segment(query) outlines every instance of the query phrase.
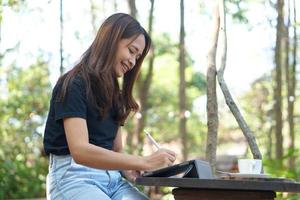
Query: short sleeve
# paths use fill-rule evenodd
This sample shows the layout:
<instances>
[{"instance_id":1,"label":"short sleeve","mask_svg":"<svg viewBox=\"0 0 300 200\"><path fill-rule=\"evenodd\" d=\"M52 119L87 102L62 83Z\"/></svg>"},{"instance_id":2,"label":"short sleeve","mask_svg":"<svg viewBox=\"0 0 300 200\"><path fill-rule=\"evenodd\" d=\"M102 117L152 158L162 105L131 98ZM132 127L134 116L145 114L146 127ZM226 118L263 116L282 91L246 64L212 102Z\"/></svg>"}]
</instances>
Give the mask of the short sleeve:
<instances>
[{"instance_id":1,"label":"short sleeve","mask_svg":"<svg viewBox=\"0 0 300 200\"><path fill-rule=\"evenodd\" d=\"M78 117L86 119L87 107L86 96L85 87L83 83L83 80L76 77L69 84L67 90L66 95L63 100L64 101L56 101L55 104L55 120L59 120L65 118L74 117Z\"/></svg>"}]
</instances>

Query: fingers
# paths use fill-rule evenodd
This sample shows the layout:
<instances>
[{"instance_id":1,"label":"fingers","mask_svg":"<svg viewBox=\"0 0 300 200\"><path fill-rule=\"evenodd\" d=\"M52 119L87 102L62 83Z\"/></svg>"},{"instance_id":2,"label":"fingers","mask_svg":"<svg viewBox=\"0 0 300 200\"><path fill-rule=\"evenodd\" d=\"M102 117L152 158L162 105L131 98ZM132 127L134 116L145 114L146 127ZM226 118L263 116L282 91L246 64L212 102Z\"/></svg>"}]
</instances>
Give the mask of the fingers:
<instances>
[{"instance_id":1,"label":"fingers","mask_svg":"<svg viewBox=\"0 0 300 200\"><path fill-rule=\"evenodd\" d=\"M176 159L176 157L172 155L171 156L169 155L168 159L173 163Z\"/></svg>"},{"instance_id":2,"label":"fingers","mask_svg":"<svg viewBox=\"0 0 300 200\"><path fill-rule=\"evenodd\" d=\"M175 152L168 149L163 149L171 155L175 157L176 157L176 156Z\"/></svg>"},{"instance_id":3,"label":"fingers","mask_svg":"<svg viewBox=\"0 0 300 200\"><path fill-rule=\"evenodd\" d=\"M175 152L172 151L167 149L161 148L149 156L144 157L145 165L146 165L145 169L148 170L153 170L165 167L171 166L175 162L176 158Z\"/></svg>"},{"instance_id":4,"label":"fingers","mask_svg":"<svg viewBox=\"0 0 300 200\"><path fill-rule=\"evenodd\" d=\"M136 171L132 171L132 175L131 180L133 182L135 182L137 177L140 176L140 172Z\"/></svg>"},{"instance_id":5,"label":"fingers","mask_svg":"<svg viewBox=\"0 0 300 200\"><path fill-rule=\"evenodd\" d=\"M165 162L167 165L167 166L171 166L174 162L176 159L175 151L174 153L173 151L166 149L163 148L159 150L163 153L163 155L165 158L166 159Z\"/></svg>"},{"instance_id":6,"label":"fingers","mask_svg":"<svg viewBox=\"0 0 300 200\"><path fill-rule=\"evenodd\" d=\"M124 169L123 174L127 180L129 180L131 182L135 182L136 178L140 175L140 171L130 170L125 170Z\"/></svg>"},{"instance_id":7,"label":"fingers","mask_svg":"<svg viewBox=\"0 0 300 200\"><path fill-rule=\"evenodd\" d=\"M167 149L161 149L167 153L168 160L169 159L172 163L176 160L176 156L175 152L172 151Z\"/></svg>"}]
</instances>

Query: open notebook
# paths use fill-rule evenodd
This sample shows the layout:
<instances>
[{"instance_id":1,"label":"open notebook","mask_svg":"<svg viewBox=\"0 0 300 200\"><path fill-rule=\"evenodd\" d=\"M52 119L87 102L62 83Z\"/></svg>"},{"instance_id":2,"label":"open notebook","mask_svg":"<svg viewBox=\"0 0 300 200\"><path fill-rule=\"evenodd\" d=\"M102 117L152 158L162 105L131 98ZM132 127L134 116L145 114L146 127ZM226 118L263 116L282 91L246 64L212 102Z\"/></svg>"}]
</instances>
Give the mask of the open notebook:
<instances>
[{"instance_id":1,"label":"open notebook","mask_svg":"<svg viewBox=\"0 0 300 200\"><path fill-rule=\"evenodd\" d=\"M200 160L190 160L175 165L164 168L159 169L154 171L150 171L146 172L141 175L143 177L172 177L193 178L206 179L210 179L214 178L212 174L211 166L208 162Z\"/></svg>"}]
</instances>

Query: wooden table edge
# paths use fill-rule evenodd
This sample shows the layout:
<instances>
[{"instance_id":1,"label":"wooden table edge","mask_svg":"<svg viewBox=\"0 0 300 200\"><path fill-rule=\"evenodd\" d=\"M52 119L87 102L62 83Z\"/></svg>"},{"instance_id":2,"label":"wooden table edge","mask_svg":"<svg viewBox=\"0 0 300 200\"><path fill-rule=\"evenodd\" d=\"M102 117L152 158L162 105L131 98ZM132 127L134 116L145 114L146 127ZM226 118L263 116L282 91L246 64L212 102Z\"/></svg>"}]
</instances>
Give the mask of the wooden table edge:
<instances>
[{"instance_id":1,"label":"wooden table edge","mask_svg":"<svg viewBox=\"0 0 300 200\"><path fill-rule=\"evenodd\" d=\"M268 181L250 180L235 180L213 179L208 179L186 178L172 178L158 177L160 178L154 177L140 177L136 179L136 184L148 186L174 187L187 188L194 188L211 189L234 190L247 190L266 191L285 192L296 193L300 193L300 184L296 182L288 181Z\"/></svg>"}]
</instances>

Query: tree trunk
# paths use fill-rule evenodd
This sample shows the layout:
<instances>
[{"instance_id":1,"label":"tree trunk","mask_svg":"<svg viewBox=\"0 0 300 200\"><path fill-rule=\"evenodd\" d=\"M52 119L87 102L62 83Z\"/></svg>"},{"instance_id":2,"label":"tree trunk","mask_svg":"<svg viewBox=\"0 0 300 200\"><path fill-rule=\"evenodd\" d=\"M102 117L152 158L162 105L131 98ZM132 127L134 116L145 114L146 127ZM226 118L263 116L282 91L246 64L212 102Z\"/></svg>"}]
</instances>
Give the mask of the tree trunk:
<instances>
[{"instance_id":1,"label":"tree trunk","mask_svg":"<svg viewBox=\"0 0 300 200\"><path fill-rule=\"evenodd\" d=\"M181 136L182 148L182 152L183 160L187 160L188 155L187 146L187 137L186 122L186 118L185 114L186 110L186 96L185 92L186 88L185 71L186 66L185 57L185 40L184 19L184 0L180 0L180 40L179 48L180 46L179 59L179 75L180 79L179 84L179 132Z\"/></svg>"},{"instance_id":2,"label":"tree trunk","mask_svg":"<svg viewBox=\"0 0 300 200\"><path fill-rule=\"evenodd\" d=\"M296 18L296 1L294 0L293 3L293 12L294 16L293 23L293 49L292 60L293 58L290 81L291 80L290 94L289 103L290 104L288 110L290 118L289 119L289 133L290 137L289 150L294 152L295 148L295 141L294 122L294 106L296 98L295 94L296 84L296 68L297 62L296 64L297 54L297 32L296 28L297 23ZM294 153L291 158L289 160L289 166L291 166L291 169L295 169L295 163L296 157Z\"/></svg>"},{"instance_id":3,"label":"tree trunk","mask_svg":"<svg viewBox=\"0 0 300 200\"><path fill-rule=\"evenodd\" d=\"M134 149L138 148L137 147L137 142L138 144L137 138L137 134L136 136L135 131L131 132L128 132L127 136L126 143L129 147L129 149L128 147L129 153L133 153ZM130 14L132 17L136 18L136 14L137 12L135 4L135 0L128 0L128 3ZM138 81L137 79L137 85L141 84L140 83L139 79ZM137 126L137 122L135 120L135 126Z\"/></svg>"},{"instance_id":4,"label":"tree trunk","mask_svg":"<svg viewBox=\"0 0 300 200\"><path fill-rule=\"evenodd\" d=\"M262 156L257 145L254 135L247 124L240 112L231 95L223 77L226 65L227 44L226 31L226 24L225 15L224 4L224 0L219 0L220 28L220 35L222 47L221 50L221 57L220 68L217 73L218 77L218 81L225 98L226 102L238 123L240 128L242 129L243 133L247 140L254 158L260 159L263 157Z\"/></svg>"},{"instance_id":5,"label":"tree trunk","mask_svg":"<svg viewBox=\"0 0 300 200\"><path fill-rule=\"evenodd\" d=\"M63 23L64 25L63 18L63 0L60 0L60 74L62 75L64 72L64 68L63 63L64 59L63 54Z\"/></svg>"},{"instance_id":6,"label":"tree trunk","mask_svg":"<svg viewBox=\"0 0 300 200\"><path fill-rule=\"evenodd\" d=\"M117 0L114 0L113 2L114 12L117 12L118 9Z\"/></svg>"},{"instance_id":7,"label":"tree trunk","mask_svg":"<svg viewBox=\"0 0 300 200\"><path fill-rule=\"evenodd\" d=\"M293 138L291 136L293 136L294 129L293 122L293 115L292 106L294 98L293 94L292 93L292 86L293 82L292 77L292 72L291 67L289 63L289 58L290 44L289 40L290 16L290 0L288 0L287 5L288 9L287 16L287 23L285 27L284 38L283 36L285 50L284 53L284 62L286 83L287 91L287 113L289 136L290 136L289 140L289 144L293 144L292 143ZM295 165L291 163L292 159L289 159L290 164L290 169L294 169ZM293 151L294 150L289 147L289 151Z\"/></svg>"},{"instance_id":8,"label":"tree trunk","mask_svg":"<svg viewBox=\"0 0 300 200\"><path fill-rule=\"evenodd\" d=\"M267 152L266 153L267 159L272 159L273 142L273 136L272 138L273 133L272 135L273 131L273 126L272 124L267 134L267 142L268 140L267 146L267 150L266 150Z\"/></svg>"},{"instance_id":9,"label":"tree trunk","mask_svg":"<svg viewBox=\"0 0 300 200\"><path fill-rule=\"evenodd\" d=\"M98 29L97 26L96 22L97 18L96 11L96 9L97 11L96 6L93 0L90 0L90 8L91 18L91 22L93 30L93 33L96 34Z\"/></svg>"},{"instance_id":10,"label":"tree trunk","mask_svg":"<svg viewBox=\"0 0 300 200\"><path fill-rule=\"evenodd\" d=\"M282 49L283 51L282 44L282 40L283 36L282 35L284 32L284 25L283 10L284 0L278 0L277 3L277 10L278 14L277 21L277 28L275 54L276 74L275 93L274 97L276 98L274 99L275 105L274 103L275 120L276 122L275 127L276 145L275 143L276 149L276 159L282 159L283 155L283 146L282 125Z\"/></svg>"},{"instance_id":11,"label":"tree trunk","mask_svg":"<svg viewBox=\"0 0 300 200\"><path fill-rule=\"evenodd\" d=\"M287 115L289 130L289 134L291 134L291 121L293 117L291 114L291 74L289 73L293 72L290 70L289 59L289 45L290 47L289 40L289 36L290 18L290 4L289 0L287 5L288 7L287 19L287 23L284 30L285 30L283 38L284 44L284 53L283 51L284 58L284 62L285 76L287 92L287 105L288 109Z\"/></svg>"},{"instance_id":12,"label":"tree trunk","mask_svg":"<svg viewBox=\"0 0 300 200\"><path fill-rule=\"evenodd\" d=\"M207 135L206 154L206 158L210 163L214 173L216 166L216 148L217 144L218 122L218 108L216 90L216 54L218 41L218 37L220 24L220 18L218 8L218 3L216 5L213 16L213 21L214 25L213 30L213 35L210 48L208 53L207 84L207 121L208 131Z\"/></svg>"},{"instance_id":13,"label":"tree trunk","mask_svg":"<svg viewBox=\"0 0 300 200\"><path fill-rule=\"evenodd\" d=\"M145 126L148 107L148 97L153 75L153 68L155 55L154 54L154 45L152 45L150 50L149 53L149 61L148 70L145 79L139 82L138 88L138 92L140 104L140 118L137 118L137 122L135 134L136 136L137 134L139 143L138 148L139 153L141 153L143 148L143 144L144 138L143 130ZM148 33L151 38L152 34L152 31L154 7L154 0L150 0L151 4L151 6L149 16L149 22ZM140 77L140 81L142 79L141 75Z\"/></svg>"},{"instance_id":14,"label":"tree trunk","mask_svg":"<svg viewBox=\"0 0 300 200\"><path fill-rule=\"evenodd\" d=\"M130 15L135 18L137 17L137 12L135 0L128 0L128 5L130 9Z\"/></svg>"}]
</instances>

